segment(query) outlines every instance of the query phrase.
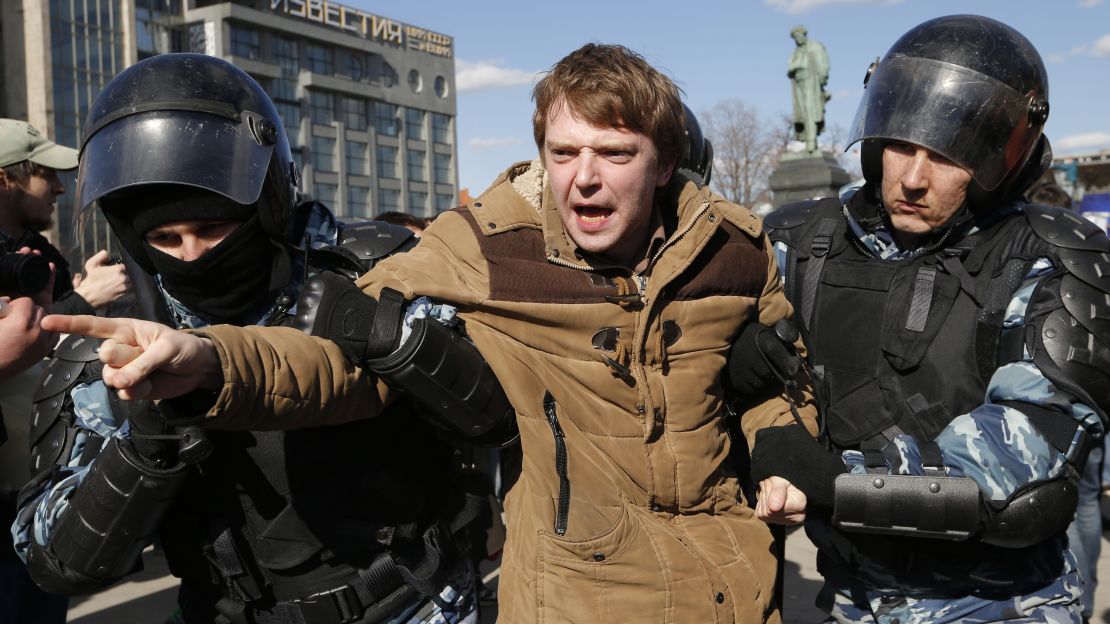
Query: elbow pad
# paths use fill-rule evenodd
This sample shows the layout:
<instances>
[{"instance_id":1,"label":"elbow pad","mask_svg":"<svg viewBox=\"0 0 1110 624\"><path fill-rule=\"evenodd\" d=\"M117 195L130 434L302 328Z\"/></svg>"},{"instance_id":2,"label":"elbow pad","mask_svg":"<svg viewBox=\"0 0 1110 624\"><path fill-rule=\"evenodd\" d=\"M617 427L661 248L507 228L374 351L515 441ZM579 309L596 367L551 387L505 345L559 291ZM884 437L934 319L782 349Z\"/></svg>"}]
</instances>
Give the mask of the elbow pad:
<instances>
[{"instance_id":1,"label":"elbow pad","mask_svg":"<svg viewBox=\"0 0 1110 624\"><path fill-rule=\"evenodd\" d=\"M981 541L993 545L1008 548L1022 548L1030 546L1066 531L1074 516L1078 500L1078 491L1073 479L1063 477L1055 479L1027 484L1001 503L989 502L986 506L986 516Z\"/></svg>"},{"instance_id":2,"label":"elbow pad","mask_svg":"<svg viewBox=\"0 0 1110 624\"><path fill-rule=\"evenodd\" d=\"M457 332L432 319L420 318L414 320L411 334L398 351L386 357L368 361L367 368L392 385L405 391L412 401L424 409L419 411L435 426L472 443L484 446L505 446L514 441L518 434L514 411L494 373L476 347Z\"/></svg>"},{"instance_id":3,"label":"elbow pad","mask_svg":"<svg viewBox=\"0 0 1110 624\"><path fill-rule=\"evenodd\" d=\"M874 474L844 474L836 477L833 525L847 531L965 541L978 530L981 519L980 491L976 482L969 478Z\"/></svg>"},{"instance_id":4,"label":"elbow pad","mask_svg":"<svg viewBox=\"0 0 1110 624\"><path fill-rule=\"evenodd\" d=\"M167 471L150 467L132 450L126 441L113 437L105 441L103 449L70 500L67 509L61 514L52 530L49 547L62 568L87 578L110 582L123 576L133 570L143 549L149 542L188 475L190 469L183 464Z\"/></svg>"}]
</instances>

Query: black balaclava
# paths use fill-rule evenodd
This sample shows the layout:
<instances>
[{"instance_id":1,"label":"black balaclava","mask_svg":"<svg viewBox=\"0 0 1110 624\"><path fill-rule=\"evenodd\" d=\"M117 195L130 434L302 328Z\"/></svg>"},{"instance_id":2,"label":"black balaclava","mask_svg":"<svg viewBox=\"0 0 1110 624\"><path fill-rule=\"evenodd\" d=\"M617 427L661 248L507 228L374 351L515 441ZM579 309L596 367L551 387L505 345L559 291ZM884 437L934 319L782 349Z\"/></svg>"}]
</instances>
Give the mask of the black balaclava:
<instances>
[{"instance_id":1,"label":"black balaclava","mask_svg":"<svg viewBox=\"0 0 1110 624\"><path fill-rule=\"evenodd\" d=\"M287 254L265 234L260 222L257 206L240 204L220 195L201 189L159 186L149 189L135 189L101 201L101 206L123 244L135 255L138 262L160 276L162 285L169 294L207 321L239 324L258 320L247 316L258 312L275 293L274 282L283 285L286 279L276 279L275 268L288 267ZM145 234L154 228L168 223L197 220L242 221L241 225L218 244L193 261L183 261L156 249L146 242Z\"/></svg>"}]
</instances>

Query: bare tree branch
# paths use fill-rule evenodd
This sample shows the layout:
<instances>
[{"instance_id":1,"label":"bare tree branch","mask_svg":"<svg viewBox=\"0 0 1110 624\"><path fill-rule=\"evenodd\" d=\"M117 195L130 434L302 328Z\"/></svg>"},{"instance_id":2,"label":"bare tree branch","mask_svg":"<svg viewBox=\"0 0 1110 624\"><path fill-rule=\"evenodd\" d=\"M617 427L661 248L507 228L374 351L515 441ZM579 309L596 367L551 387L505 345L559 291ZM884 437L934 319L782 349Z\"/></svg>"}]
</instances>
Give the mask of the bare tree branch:
<instances>
[{"instance_id":1,"label":"bare tree branch","mask_svg":"<svg viewBox=\"0 0 1110 624\"><path fill-rule=\"evenodd\" d=\"M713 181L712 185L717 192L731 201L749 207L770 199L768 184L771 173L790 138L790 126L781 118L778 123L770 122L751 106L740 99L729 99L719 103L711 109L700 114L705 133L714 146Z\"/></svg>"}]
</instances>

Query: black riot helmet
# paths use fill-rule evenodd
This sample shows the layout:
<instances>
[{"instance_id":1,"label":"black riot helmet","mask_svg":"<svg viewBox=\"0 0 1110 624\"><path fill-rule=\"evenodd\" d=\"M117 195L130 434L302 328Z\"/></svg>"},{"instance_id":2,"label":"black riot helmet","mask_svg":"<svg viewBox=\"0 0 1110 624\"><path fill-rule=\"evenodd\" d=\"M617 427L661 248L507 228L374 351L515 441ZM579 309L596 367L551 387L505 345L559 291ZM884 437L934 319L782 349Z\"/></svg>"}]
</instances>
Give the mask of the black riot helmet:
<instances>
[{"instance_id":1,"label":"black riot helmet","mask_svg":"<svg viewBox=\"0 0 1110 624\"><path fill-rule=\"evenodd\" d=\"M1035 151L1048 150L1041 134L1049 112L1047 75L1041 57L1031 43L1015 29L993 19L972 15L956 15L933 19L918 25L902 36L881 60L871 66L865 79L865 91L854 122L848 145L863 141L863 164L865 176L870 182L881 176L881 147L888 140L904 141L923 146L970 170L979 191L1003 191L1024 168Z\"/></svg>"},{"instance_id":2,"label":"black riot helmet","mask_svg":"<svg viewBox=\"0 0 1110 624\"><path fill-rule=\"evenodd\" d=\"M294 209L299 200L299 181L287 137L276 108L261 86L244 71L221 59L201 54L168 54L150 57L124 70L105 86L91 107L84 130L76 195L78 210L84 211L110 194L135 192L148 185L179 185L211 192L242 206L253 206L262 230L275 244L282 245L293 236ZM140 246L142 232L126 232L129 222L108 210L104 212L132 256L149 272L156 273ZM187 210L183 210L181 220L199 218Z\"/></svg>"},{"instance_id":3,"label":"black riot helmet","mask_svg":"<svg viewBox=\"0 0 1110 624\"><path fill-rule=\"evenodd\" d=\"M709 184L712 172L713 149L709 140L705 138L695 115L689 107L683 104L684 112L686 141L683 147L682 156L677 166L677 170L684 173L696 182L699 187L705 186Z\"/></svg>"}]
</instances>

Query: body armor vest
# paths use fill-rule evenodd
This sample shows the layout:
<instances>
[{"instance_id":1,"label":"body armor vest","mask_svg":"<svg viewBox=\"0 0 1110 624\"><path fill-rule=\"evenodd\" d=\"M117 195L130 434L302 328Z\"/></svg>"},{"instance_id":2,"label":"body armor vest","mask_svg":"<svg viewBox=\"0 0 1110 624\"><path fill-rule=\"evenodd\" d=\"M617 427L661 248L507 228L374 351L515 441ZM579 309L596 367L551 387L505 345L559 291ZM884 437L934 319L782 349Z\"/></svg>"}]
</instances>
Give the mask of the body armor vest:
<instances>
[{"instance_id":1,"label":"body armor vest","mask_svg":"<svg viewBox=\"0 0 1110 624\"><path fill-rule=\"evenodd\" d=\"M894 427L921 440L931 440L956 416L981 404L992 372L1002 364L1022 358L1022 331L1005 332L1002 323L1007 305L1044 244L1029 230L1024 217L1016 213L967 238L905 260L879 260L868 253L848 228L839 201L830 198L810 207L806 226L772 232L772 239L786 242L791 249L787 261L786 292L802 314L809 336L810 361L819 375L829 438L840 449L852 449Z\"/></svg>"}]
</instances>

